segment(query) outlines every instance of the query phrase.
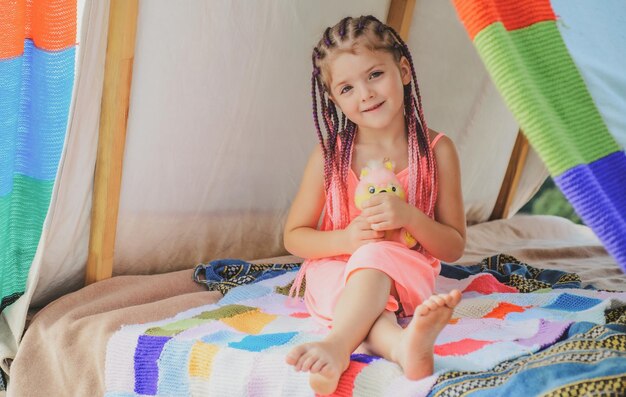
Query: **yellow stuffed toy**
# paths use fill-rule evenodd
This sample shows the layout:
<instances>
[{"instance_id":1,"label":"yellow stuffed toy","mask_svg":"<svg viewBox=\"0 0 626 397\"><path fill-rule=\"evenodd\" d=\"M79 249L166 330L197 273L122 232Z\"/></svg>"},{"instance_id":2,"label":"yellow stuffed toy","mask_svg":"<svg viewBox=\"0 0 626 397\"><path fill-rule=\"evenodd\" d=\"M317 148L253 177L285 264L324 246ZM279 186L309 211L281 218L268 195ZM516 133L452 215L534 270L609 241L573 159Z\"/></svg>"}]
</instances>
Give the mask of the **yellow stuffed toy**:
<instances>
[{"instance_id":1,"label":"yellow stuffed toy","mask_svg":"<svg viewBox=\"0 0 626 397\"><path fill-rule=\"evenodd\" d=\"M395 194L406 201L404 189L394 173L394 164L387 160L382 162L378 161L370 161L361 171L359 182L356 188L355 197L355 204L357 208L361 210L363 202L367 200L376 194L383 193L390 193ZM386 231L385 240L397 241L401 242L410 248L414 247L418 242L414 238L406 229L402 228L397 230L392 230Z\"/></svg>"}]
</instances>

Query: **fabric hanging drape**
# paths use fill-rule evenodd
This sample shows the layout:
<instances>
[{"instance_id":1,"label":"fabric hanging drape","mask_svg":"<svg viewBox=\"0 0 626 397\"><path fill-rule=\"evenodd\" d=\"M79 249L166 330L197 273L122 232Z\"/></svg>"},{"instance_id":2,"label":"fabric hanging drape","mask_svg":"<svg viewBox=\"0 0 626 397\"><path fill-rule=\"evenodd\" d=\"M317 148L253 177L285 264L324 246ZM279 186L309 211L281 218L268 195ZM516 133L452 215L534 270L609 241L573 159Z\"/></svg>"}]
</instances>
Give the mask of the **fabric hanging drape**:
<instances>
[{"instance_id":1,"label":"fabric hanging drape","mask_svg":"<svg viewBox=\"0 0 626 397\"><path fill-rule=\"evenodd\" d=\"M65 138L74 79L77 8L76 0L0 0L0 312L17 300L24 292L30 267L38 246L49 205Z\"/></svg>"},{"instance_id":2,"label":"fabric hanging drape","mask_svg":"<svg viewBox=\"0 0 626 397\"><path fill-rule=\"evenodd\" d=\"M626 88L626 76L623 71L625 49L623 27L626 20L626 8L621 1L607 1L600 5L587 1L536 0L521 2L514 0L453 0L456 10L496 85L531 143L543 160L556 183L582 219L594 232L626 273L626 156L624 152L626 102L623 93Z\"/></svg>"}]
</instances>

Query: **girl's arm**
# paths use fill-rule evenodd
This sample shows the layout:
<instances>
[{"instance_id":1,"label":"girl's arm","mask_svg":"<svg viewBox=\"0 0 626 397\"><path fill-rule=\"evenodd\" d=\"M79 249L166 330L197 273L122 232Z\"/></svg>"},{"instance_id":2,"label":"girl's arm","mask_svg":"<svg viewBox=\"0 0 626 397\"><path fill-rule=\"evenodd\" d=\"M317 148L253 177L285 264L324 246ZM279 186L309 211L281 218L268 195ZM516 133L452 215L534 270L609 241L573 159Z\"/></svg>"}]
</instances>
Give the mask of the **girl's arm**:
<instances>
[{"instance_id":1,"label":"girl's arm","mask_svg":"<svg viewBox=\"0 0 626 397\"><path fill-rule=\"evenodd\" d=\"M466 241L466 221L461 186L460 162L456 148L452 140L448 136L443 136L435 147L434 153L437 165L438 185L438 194L435 209L435 220L428 217L422 212L414 207L406 227L431 255L446 262L453 262L457 260L463 255Z\"/></svg>"},{"instance_id":2,"label":"girl's arm","mask_svg":"<svg viewBox=\"0 0 626 397\"><path fill-rule=\"evenodd\" d=\"M401 227L405 227L411 234L432 256L447 262L453 262L457 260L463 255L466 239L466 224L461 187L460 166L458 155L454 144L450 138L443 136L435 147L434 154L437 165L438 183L438 194L435 209L435 220L430 218L417 208L403 201L394 195L376 195L364 204L364 210L363 214L372 225L373 230L389 230Z\"/></svg>"},{"instance_id":3,"label":"girl's arm","mask_svg":"<svg viewBox=\"0 0 626 397\"><path fill-rule=\"evenodd\" d=\"M346 229L331 231L318 231L317 226L325 203L324 180L324 162L322 149L318 144L313 151L305 168L302 182L290 209L286 222L283 241L286 249L292 254L304 258L310 259L334 256L344 254L350 254L359 246L368 242L383 240L384 232L377 232L372 230L370 225L361 216L354 220Z\"/></svg>"}]
</instances>

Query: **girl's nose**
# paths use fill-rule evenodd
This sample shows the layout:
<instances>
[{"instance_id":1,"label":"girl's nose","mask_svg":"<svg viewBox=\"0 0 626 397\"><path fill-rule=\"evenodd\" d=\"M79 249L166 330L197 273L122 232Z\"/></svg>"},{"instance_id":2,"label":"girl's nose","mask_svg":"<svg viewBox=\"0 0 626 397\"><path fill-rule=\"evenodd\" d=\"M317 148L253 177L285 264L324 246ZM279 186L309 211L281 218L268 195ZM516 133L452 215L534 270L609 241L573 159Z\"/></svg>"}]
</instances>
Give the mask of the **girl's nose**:
<instances>
[{"instance_id":1,"label":"girl's nose","mask_svg":"<svg viewBox=\"0 0 626 397\"><path fill-rule=\"evenodd\" d=\"M375 95L374 91L368 87L364 87L362 91L362 101L364 102L374 97Z\"/></svg>"}]
</instances>

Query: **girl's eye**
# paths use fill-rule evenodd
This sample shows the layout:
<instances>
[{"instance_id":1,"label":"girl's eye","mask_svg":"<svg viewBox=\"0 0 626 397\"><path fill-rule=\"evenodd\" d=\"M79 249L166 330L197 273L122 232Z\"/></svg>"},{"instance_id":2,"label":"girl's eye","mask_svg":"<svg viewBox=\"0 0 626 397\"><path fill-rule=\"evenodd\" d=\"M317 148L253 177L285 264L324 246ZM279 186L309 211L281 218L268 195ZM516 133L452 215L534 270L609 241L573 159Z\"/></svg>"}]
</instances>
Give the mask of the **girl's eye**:
<instances>
[{"instance_id":1,"label":"girl's eye","mask_svg":"<svg viewBox=\"0 0 626 397\"><path fill-rule=\"evenodd\" d=\"M378 77L384 73L380 71L378 71L371 73L370 78L370 79Z\"/></svg>"},{"instance_id":2,"label":"girl's eye","mask_svg":"<svg viewBox=\"0 0 626 397\"><path fill-rule=\"evenodd\" d=\"M396 190L397 190L395 186L392 186L391 190L393 191L391 192L396 192Z\"/></svg>"},{"instance_id":3,"label":"girl's eye","mask_svg":"<svg viewBox=\"0 0 626 397\"><path fill-rule=\"evenodd\" d=\"M340 94L343 94L349 91L352 87L350 86L345 86L341 89Z\"/></svg>"},{"instance_id":4,"label":"girl's eye","mask_svg":"<svg viewBox=\"0 0 626 397\"><path fill-rule=\"evenodd\" d=\"M374 187L369 187L368 191L370 194L374 194L376 190L375 189Z\"/></svg>"}]
</instances>

